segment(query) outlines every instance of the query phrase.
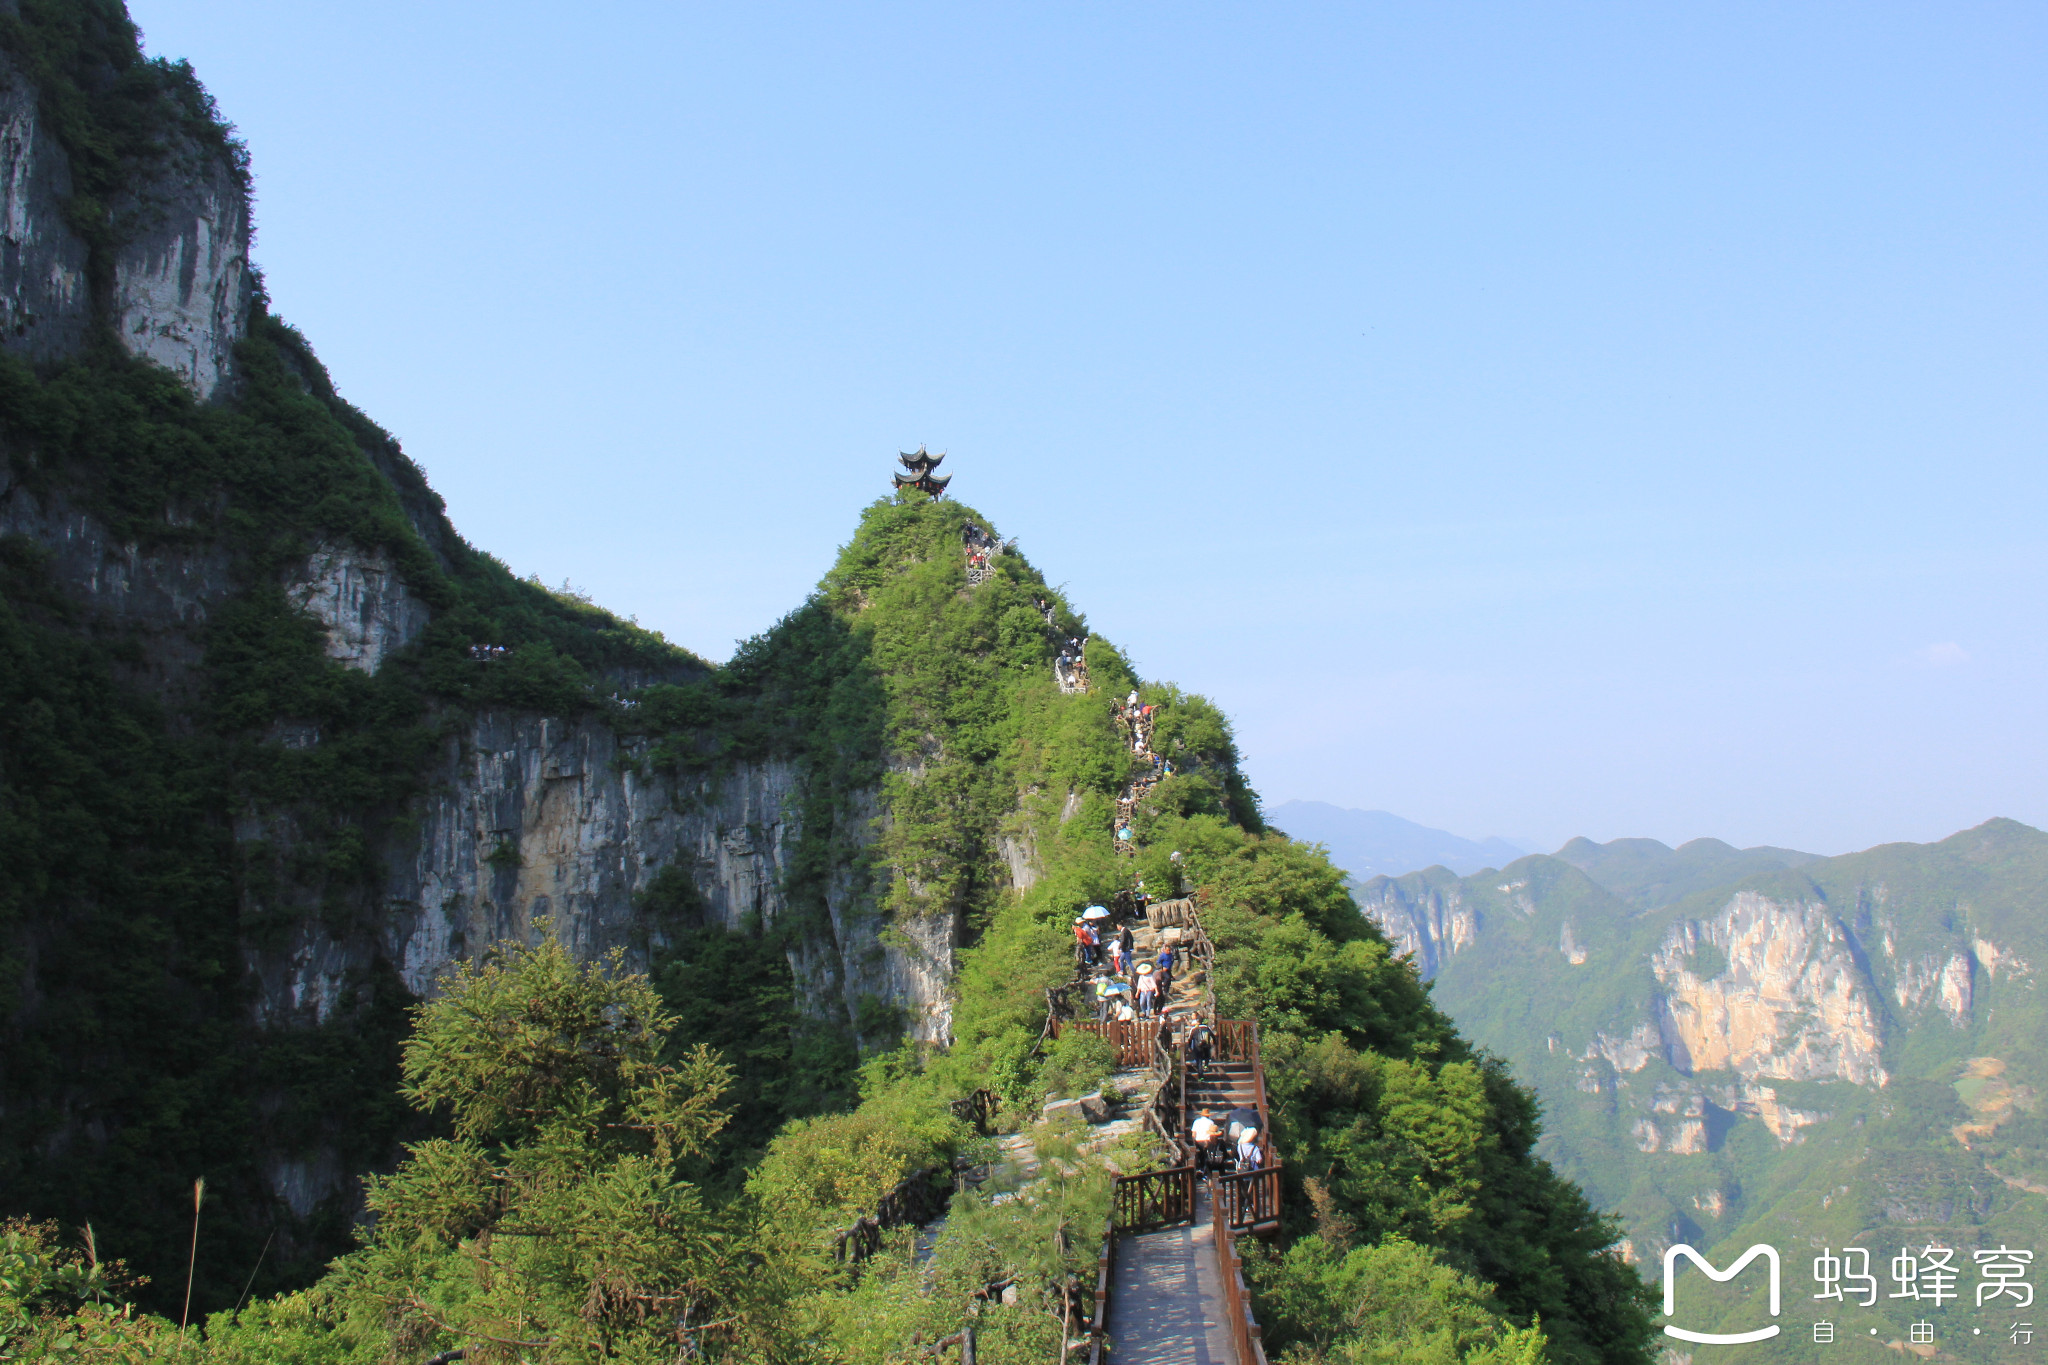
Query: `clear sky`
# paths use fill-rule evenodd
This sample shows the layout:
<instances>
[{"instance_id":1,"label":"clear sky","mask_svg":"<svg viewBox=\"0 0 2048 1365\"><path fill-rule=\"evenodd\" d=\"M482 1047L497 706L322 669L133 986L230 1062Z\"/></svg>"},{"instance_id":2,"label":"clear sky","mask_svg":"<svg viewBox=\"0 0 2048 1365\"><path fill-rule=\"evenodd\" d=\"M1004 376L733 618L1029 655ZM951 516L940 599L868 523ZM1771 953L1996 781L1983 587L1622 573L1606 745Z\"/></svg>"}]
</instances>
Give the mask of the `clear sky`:
<instances>
[{"instance_id":1,"label":"clear sky","mask_svg":"<svg viewBox=\"0 0 2048 1365\"><path fill-rule=\"evenodd\" d=\"M1472 836L1721 838L1836 853L1890 839L1934 839L1997 814L2048 826L2048 6L2030 4L742 5L131 0L152 54L190 58L254 152L260 260L278 312L307 331L344 393L404 440L472 542L719 659L803 599L903 448L947 449L957 495L992 518L1146 674L1210 694L1234 715L1250 773L1265 796L1380 808Z\"/></svg>"}]
</instances>

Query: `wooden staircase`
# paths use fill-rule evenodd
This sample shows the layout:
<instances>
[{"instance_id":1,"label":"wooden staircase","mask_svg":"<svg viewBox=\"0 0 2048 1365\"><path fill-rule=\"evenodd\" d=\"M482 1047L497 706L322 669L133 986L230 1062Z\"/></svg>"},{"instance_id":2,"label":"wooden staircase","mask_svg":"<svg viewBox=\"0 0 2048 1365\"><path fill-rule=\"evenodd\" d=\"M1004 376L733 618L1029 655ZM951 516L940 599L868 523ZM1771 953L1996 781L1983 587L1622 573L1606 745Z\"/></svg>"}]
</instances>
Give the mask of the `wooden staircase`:
<instances>
[{"instance_id":1,"label":"wooden staircase","mask_svg":"<svg viewBox=\"0 0 2048 1365\"><path fill-rule=\"evenodd\" d=\"M1116 912L1130 918L1145 954L1161 943L1174 947L1176 988L1156 1019L1130 1024L1095 1022L1092 996L1097 971L1081 966L1072 984L1047 992L1047 1037L1071 1029L1100 1033L1117 1047L1121 1066L1148 1066L1157 1081L1144 1122L1175 1153L1173 1167L1116 1179L1101 1253L1088 1340L1089 1365L1268 1365L1234 1239L1243 1232L1269 1236L1278 1230L1283 1166L1272 1138L1257 1022L1218 1019L1213 988L1216 950L1200 923L1196 900L1182 898L1145 905L1143 929L1136 929L1136 888L1116 896ZM1188 1137L1193 1117L1206 1108L1221 1120L1232 1108L1252 1108L1260 1118L1258 1166L1215 1173L1198 1170L1198 1151ZM1117 854L1136 856L1131 824L1148 789L1171 769L1150 755L1151 708L1130 705L1136 696L1114 705L1133 753L1149 765L1130 780L1118 801L1111 833ZM1189 1072L1185 1042L1198 1024L1212 1030L1211 1061ZM1069 1343L1063 1342L1059 1360L1066 1365Z\"/></svg>"},{"instance_id":2,"label":"wooden staircase","mask_svg":"<svg viewBox=\"0 0 2048 1365\"><path fill-rule=\"evenodd\" d=\"M1146 1365L1150 1362L1214 1362L1218 1365L1267 1365L1258 1325L1253 1318L1234 1238L1241 1234L1270 1235L1278 1231L1283 1166L1271 1138L1267 1093L1257 1022L1216 1018L1211 986L1215 953L1190 900L1150 907L1154 933L1167 921L1179 930L1191 980L1199 967L1201 985L1177 996L1177 1008L1159 1020L1129 1026L1077 1018L1093 979L1085 969L1067 992L1048 992L1050 1035L1073 1029L1098 1033L1116 1043L1123 1064L1149 1066L1158 1082L1145 1114L1146 1125L1175 1152L1175 1164L1163 1170L1116 1178L1098 1273L1088 1359L1092 1365ZM1206 1109L1220 1122L1239 1108L1254 1110L1260 1118L1260 1161L1255 1168L1204 1171L1189 1135L1193 1118ZM1185 1056L1185 1039L1197 1022L1211 1029L1211 1061L1190 1067Z\"/></svg>"}]
</instances>

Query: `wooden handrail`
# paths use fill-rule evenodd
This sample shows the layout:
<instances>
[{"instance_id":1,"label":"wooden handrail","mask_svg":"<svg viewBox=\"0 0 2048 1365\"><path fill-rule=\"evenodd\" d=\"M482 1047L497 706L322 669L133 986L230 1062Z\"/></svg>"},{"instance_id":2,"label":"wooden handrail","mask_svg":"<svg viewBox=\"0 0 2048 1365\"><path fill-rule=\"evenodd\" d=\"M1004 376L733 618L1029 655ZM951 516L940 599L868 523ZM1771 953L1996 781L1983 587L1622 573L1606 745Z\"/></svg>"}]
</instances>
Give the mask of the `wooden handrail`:
<instances>
[{"instance_id":1,"label":"wooden handrail","mask_svg":"<svg viewBox=\"0 0 2048 1365\"><path fill-rule=\"evenodd\" d=\"M1211 1232L1219 1276L1224 1292L1226 1323L1229 1327L1238 1365L1267 1365L1261 1331L1250 1309L1248 1288L1244 1280L1242 1259L1236 1250L1232 1229L1223 1219L1216 1195L1217 1184L1212 1180Z\"/></svg>"},{"instance_id":2,"label":"wooden handrail","mask_svg":"<svg viewBox=\"0 0 2048 1365\"><path fill-rule=\"evenodd\" d=\"M1108 1040L1118 1048L1117 1068L1126 1069L1147 1065L1151 1061L1153 1040L1160 1030L1160 1020L1142 1019L1128 1022L1112 1020L1106 1023L1079 1020L1053 1019L1050 1035L1054 1039L1069 1031L1095 1034Z\"/></svg>"},{"instance_id":3,"label":"wooden handrail","mask_svg":"<svg viewBox=\"0 0 2048 1365\"><path fill-rule=\"evenodd\" d=\"M1112 1223L1117 1231L1142 1232L1193 1222L1195 1217L1195 1191L1196 1171L1190 1164L1159 1171L1116 1177L1113 1184Z\"/></svg>"},{"instance_id":4,"label":"wooden handrail","mask_svg":"<svg viewBox=\"0 0 2048 1365\"><path fill-rule=\"evenodd\" d=\"M1282 1172L1278 1160L1269 1155L1270 1164L1257 1170L1215 1175L1212 1179L1216 1219L1234 1231L1268 1231L1277 1229L1282 1191Z\"/></svg>"},{"instance_id":5,"label":"wooden handrail","mask_svg":"<svg viewBox=\"0 0 2048 1365\"><path fill-rule=\"evenodd\" d=\"M1114 1272L1113 1268L1116 1233L1113 1211L1105 1220L1102 1245L1099 1255L1094 1307L1091 1319L1089 1365L1106 1365L1107 1319Z\"/></svg>"}]
</instances>

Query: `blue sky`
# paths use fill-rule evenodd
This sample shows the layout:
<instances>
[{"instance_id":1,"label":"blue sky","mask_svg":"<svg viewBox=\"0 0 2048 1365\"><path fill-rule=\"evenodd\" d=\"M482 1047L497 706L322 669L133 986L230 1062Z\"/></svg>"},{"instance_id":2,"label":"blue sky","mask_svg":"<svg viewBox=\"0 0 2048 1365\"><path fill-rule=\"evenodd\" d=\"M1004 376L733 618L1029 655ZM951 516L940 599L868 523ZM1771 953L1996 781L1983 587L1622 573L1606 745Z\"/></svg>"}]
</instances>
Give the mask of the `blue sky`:
<instances>
[{"instance_id":1,"label":"blue sky","mask_svg":"<svg viewBox=\"0 0 2048 1365\"><path fill-rule=\"evenodd\" d=\"M1722 838L1838 852L1892 839L1933 839L1997 814L2048 826L2048 239L2048 10L2038 5L689 5L132 0L151 53L190 59L253 149L261 263L277 310L307 331L344 393L402 438L472 542L717 658L802 600L903 448L947 449L958 496L993 518L1146 673L1213 695L1234 715L1250 772L1265 796L1386 809L1472 836Z\"/></svg>"}]
</instances>

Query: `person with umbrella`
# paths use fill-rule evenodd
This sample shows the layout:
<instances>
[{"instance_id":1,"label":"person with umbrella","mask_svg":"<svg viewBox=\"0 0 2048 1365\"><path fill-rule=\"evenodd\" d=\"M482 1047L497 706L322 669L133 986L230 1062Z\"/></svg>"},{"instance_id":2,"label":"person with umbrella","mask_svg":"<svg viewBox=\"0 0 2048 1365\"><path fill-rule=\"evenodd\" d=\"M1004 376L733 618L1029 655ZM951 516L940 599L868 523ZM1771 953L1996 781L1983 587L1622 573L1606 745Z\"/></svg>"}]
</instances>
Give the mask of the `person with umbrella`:
<instances>
[{"instance_id":1,"label":"person with umbrella","mask_svg":"<svg viewBox=\"0 0 2048 1365\"><path fill-rule=\"evenodd\" d=\"M1084 967L1091 967L1096 964L1097 936L1091 924L1085 918L1077 917L1074 923L1074 933L1077 941L1080 964Z\"/></svg>"},{"instance_id":2,"label":"person with umbrella","mask_svg":"<svg viewBox=\"0 0 2048 1365\"><path fill-rule=\"evenodd\" d=\"M1235 1146L1240 1169L1255 1169L1259 1164L1257 1143L1262 1123L1257 1112L1249 1107L1240 1106L1230 1111L1226 1123L1227 1132ZM1245 1155L1248 1145L1251 1152L1251 1159L1248 1167L1245 1161Z\"/></svg>"},{"instance_id":3,"label":"person with umbrella","mask_svg":"<svg viewBox=\"0 0 2048 1365\"><path fill-rule=\"evenodd\" d=\"M1088 958L1088 965L1099 966L1103 960L1102 946L1104 934L1108 926L1109 911L1101 905L1090 905L1083 911L1079 922L1086 928L1091 949Z\"/></svg>"}]
</instances>

